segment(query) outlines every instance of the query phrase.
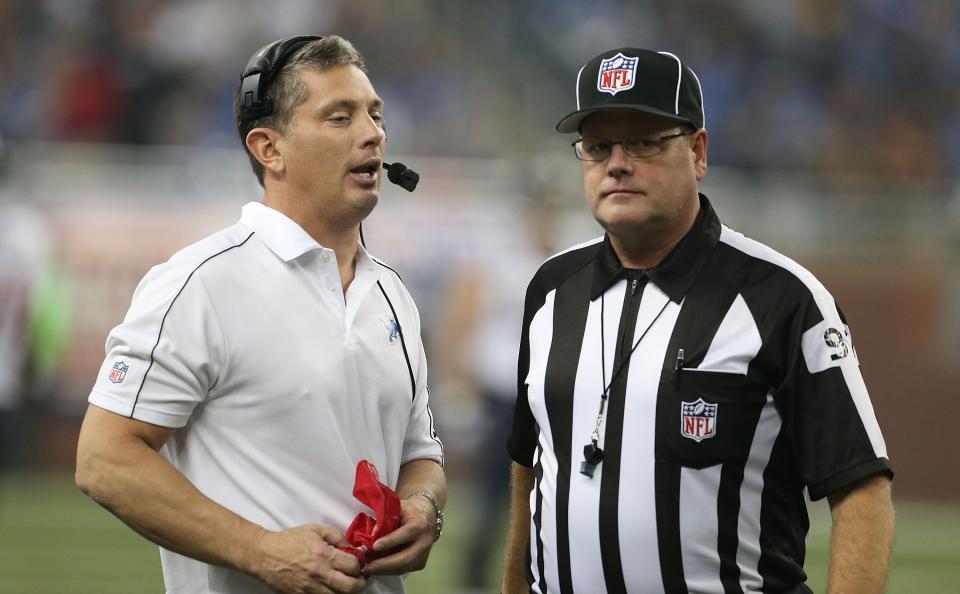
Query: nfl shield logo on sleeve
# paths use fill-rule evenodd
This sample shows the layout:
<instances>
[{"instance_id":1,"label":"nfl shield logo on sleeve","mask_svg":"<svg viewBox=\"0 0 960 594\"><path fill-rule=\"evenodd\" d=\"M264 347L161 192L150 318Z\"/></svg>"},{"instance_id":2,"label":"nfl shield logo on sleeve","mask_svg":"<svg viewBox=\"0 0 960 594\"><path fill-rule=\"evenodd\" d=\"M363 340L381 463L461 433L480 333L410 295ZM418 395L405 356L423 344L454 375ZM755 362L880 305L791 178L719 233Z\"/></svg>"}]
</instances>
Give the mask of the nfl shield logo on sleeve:
<instances>
[{"instance_id":1,"label":"nfl shield logo on sleeve","mask_svg":"<svg viewBox=\"0 0 960 594\"><path fill-rule=\"evenodd\" d=\"M599 69L597 84L597 89L602 92L606 92L614 95L620 92L634 88L638 58L627 57L618 52L615 56L602 60Z\"/></svg>"},{"instance_id":2,"label":"nfl shield logo on sleeve","mask_svg":"<svg viewBox=\"0 0 960 594\"><path fill-rule=\"evenodd\" d=\"M109 377L110 381L114 383L121 383L125 378L126 373L130 367L122 361L117 361L113 366L110 372Z\"/></svg>"},{"instance_id":3,"label":"nfl shield logo on sleeve","mask_svg":"<svg viewBox=\"0 0 960 594\"><path fill-rule=\"evenodd\" d=\"M701 398L693 402L681 402L681 436L700 442L716 435L716 423L718 404L707 403Z\"/></svg>"}]
</instances>

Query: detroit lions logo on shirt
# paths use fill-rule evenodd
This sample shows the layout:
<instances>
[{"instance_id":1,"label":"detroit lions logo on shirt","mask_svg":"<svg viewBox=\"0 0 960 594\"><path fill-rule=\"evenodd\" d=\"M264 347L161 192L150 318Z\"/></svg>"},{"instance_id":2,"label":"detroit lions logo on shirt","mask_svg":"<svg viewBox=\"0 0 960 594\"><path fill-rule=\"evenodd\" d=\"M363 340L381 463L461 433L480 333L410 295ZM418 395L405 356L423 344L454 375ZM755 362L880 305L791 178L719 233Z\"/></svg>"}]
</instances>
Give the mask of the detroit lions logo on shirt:
<instances>
[{"instance_id":1,"label":"detroit lions logo on shirt","mask_svg":"<svg viewBox=\"0 0 960 594\"><path fill-rule=\"evenodd\" d=\"M387 329L388 333L388 342L392 344L396 343L400 337L400 328L398 322L393 318L388 319L380 318L379 319Z\"/></svg>"}]
</instances>

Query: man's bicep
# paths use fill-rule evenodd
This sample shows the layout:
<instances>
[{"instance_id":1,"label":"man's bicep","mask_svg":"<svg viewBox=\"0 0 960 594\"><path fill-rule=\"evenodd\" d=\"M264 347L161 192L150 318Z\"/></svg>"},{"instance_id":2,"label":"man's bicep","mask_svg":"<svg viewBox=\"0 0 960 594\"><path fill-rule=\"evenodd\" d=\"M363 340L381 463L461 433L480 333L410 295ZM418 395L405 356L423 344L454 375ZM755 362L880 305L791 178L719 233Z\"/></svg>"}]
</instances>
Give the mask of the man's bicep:
<instances>
[{"instance_id":1,"label":"man's bicep","mask_svg":"<svg viewBox=\"0 0 960 594\"><path fill-rule=\"evenodd\" d=\"M535 485L535 477L533 469L524 466L513 462L511 473L511 509L510 513L512 540L516 544L526 541L529 531L531 511L530 504L530 495Z\"/></svg>"},{"instance_id":2,"label":"man's bicep","mask_svg":"<svg viewBox=\"0 0 960 594\"><path fill-rule=\"evenodd\" d=\"M528 496L533 488L535 477L533 469L514 462L512 465L512 479L511 483L513 492L515 496Z\"/></svg>"},{"instance_id":3,"label":"man's bicep","mask_svg":"<svg viewBox=\"0 0 960 594\"><path fill-rule=\"evenodd\" d=\"M109 447L130 439L136 439L144 442L154 450L159 450L168 440L176 429L152 424L115 413L90 403L84 418L79 441L78 450L93 447Z\"/></svg>"},{"instance_id":4,"label":"man's bicep","mask_svg":"<svg viewBox=\"0 0 960 594\"><path fill-rule=\"evenodd\" d=\"M883 592L892 552L892 547L896 526L896 520L891 497L891 486L889 477L883 474L870 476L828 495L832 519L828 592Z\"/></svg>"}]
</instances>

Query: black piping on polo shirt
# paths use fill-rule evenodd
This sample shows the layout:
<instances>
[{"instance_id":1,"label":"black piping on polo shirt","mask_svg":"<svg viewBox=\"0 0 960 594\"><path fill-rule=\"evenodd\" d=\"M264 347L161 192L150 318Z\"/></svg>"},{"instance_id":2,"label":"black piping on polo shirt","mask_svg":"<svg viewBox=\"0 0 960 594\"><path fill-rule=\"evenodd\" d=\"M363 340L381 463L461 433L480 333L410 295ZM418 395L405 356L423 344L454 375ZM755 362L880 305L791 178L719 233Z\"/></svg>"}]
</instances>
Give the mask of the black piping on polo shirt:
<instances>
[{"instance_id":1,"label":"black piping on polo shirt","mask_svg":"<svg viewBox=\"0 0 960 594\"><path fill-rule=\"evenodd\" d=\"M382 284L378 280L376 284L387 303L390 310L397 325L398 332L408 371L411 384L411 401L415 400L416 394L416 384L408 349L406 344L404 331L402 325L394 307ZM378 259L371 257L371 260L394 273L403 285L403 280L399 273L394 269Z\"/></svg>"},{"instance_id":2,"label":"black piping on polo shirt","mask_svg":"<svg viewBox=\"0 0 960 594\"><path fill-rule=\"evenodd\" d=\"M133 418L138 400L148 375L153 366L155 350L159 344L163 329L166 319L174 304L182 293L196 271L208 262L217 257L229 251L244 245L256 233L252 231L242 242L226 248L208 257L199 263L190 273L177 293L171 301L161 321L156 342L151 350L150 357L150 362L139 387L130 413L129 418Z\"/></svg>"},{"instance_id":3,"label":"black piping on polo shirt","mask_svg":"<svg viewBox=\"0 0 960 594\"><path fill-rule=\"evenodd\" d=\"M416 384L408 349L406 343L403 327L391 301L380 281L378 279L377 284L389 307L396 321L403 351L408 370L411 383L412 395L412 402L416 397ZM428 404L426 411L430 420L430 430L431 438L439 444L443 449L443 444L435 430L432 412ZM380 260L371 256L371 260L389 270L395 275L402 285L404 284L401 275L394 269ZM444 465L443 458L441 458L441 467Z\"/></svg>"},{"instance_id":4,"label":"black piping on polo shirt","mask_svg":"<svg viewBox=\"0 0 960 594\"><path fill-rule=\"evenodd\" d=\"M397 329L401 342L402 349L409 375L411 386L411 401L415 400L416 394L416 384L411 362L406 344L403 328L392 302L386 292L379 280L376 283L388 306L397 324Z\"/></svg>"}]
</instances>

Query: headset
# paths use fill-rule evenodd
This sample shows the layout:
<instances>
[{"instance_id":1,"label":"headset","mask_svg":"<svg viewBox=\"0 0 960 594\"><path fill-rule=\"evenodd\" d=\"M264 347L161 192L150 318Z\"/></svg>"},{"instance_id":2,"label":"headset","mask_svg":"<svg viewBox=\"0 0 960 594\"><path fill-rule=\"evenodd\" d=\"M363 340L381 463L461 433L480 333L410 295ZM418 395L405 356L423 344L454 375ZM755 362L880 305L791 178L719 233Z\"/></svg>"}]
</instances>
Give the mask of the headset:
<instances>
[{"instance_id":1,"label":"headset","mask_svg":"<svg viewBox=\"0 0 960 594\"><path fill-rule=\"evenodd\" d=\"M241 122L249 122L272 114L274 109L273 100L267 93L270 83L274 80L288 60L295 52L309 42L321 40L323 36L309 35L300 35L280 39L262 47L251 56L241 75L240 118ZM410 192L415 189L419 181L419 174L398 162L391 164L384 162L383 167L387 172L388 180Z\"/></svg>"},{"instance_id":2,"label":"headset","mask_svg":"<svg viewBox=\"0 0 960 594\"><path fill-rule=\"evenodd\" d=\"M241 122L247 122L271 115L274 109L273 101L266 91L288 60L295 52L306 44L324 38L316 35L303 35L279 39L262 47L251 56L241 75L240 118ZM390 164L384 162L383 166L387 171L388 180L411 192L415 189L419 180L419 174L398 162ZM386 301L396 323L411 383L412 399L416 398L416 384L411 362L402 327L395 309L379 279L376 284ZM361 243L365 246L361 225L360 232Z\"/></svg>"}]
</instances>

